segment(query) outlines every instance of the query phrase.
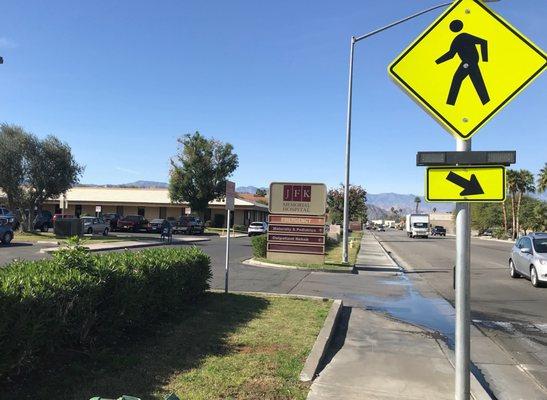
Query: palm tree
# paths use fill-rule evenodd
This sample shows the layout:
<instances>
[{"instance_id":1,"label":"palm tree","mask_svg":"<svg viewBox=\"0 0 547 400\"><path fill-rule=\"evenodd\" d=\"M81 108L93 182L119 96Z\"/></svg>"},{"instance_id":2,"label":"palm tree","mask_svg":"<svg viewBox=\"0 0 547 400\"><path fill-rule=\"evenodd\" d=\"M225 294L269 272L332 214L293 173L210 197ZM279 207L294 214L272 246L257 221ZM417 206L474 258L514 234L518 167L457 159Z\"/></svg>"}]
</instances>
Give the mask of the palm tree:
<instances>
[{"instance_id":1,"label":"palm tree","mask_svg":"<svg viewBox=\"0 0 547 400\"><path fill-rule=\"evenodd\" d=\"M511 196L511 200L512 228L513 230L512 235L513 239L516 239L516 221L515 204L515 200L516 194L518 190L518 172L514 170L508 169L506 174L507 182L507 189ZM504 203L501 205L504 206Z\"/></svg>"},{"instance_id":2,"label":"palm tree","mask_svg":"<svg viewBox=\"0 0 547 400\"><path fill-rule=\"evenodd\" d=\"M537 191L541 193L547 191L547 163L545 163L544 167L541 169L538 175L537 184Z\"/></svg>"},{"instance_id":3,"label":"palm tree","mask_svg":"<svg viewBox=\"0 0 547 400\"><path fill-rule=\"evenodd\" d=\"M419 205L421 202L421 201L420 197L416 196L414 200L414 201L416 204L416 211L414 212L418 213Z\"/></svg>"},{"instance_id":4,"label":"palm tree","mask_svg":"<svg viewBox=\"0 0 547 400\"><path fill-rule=\"evenodd\" d=\"M518 192L516 212L516 233L518 234L520 227L520 223L519 219L520 215L520 207L523 195L526 193L531 193L535 192L534 180L534 176L530 171L526 170L519 170L518 173L517 188Z\"/></svg>"}]
</instances>

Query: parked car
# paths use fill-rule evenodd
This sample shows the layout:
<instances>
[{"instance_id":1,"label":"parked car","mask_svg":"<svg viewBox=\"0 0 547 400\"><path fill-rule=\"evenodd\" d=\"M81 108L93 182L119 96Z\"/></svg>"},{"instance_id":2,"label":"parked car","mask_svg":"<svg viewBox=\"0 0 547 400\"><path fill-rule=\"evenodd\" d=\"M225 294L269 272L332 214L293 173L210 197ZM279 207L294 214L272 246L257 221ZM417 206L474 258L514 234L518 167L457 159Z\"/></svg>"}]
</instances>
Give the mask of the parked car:
<instances>
[{"instance_id":1,"label":"parked car","mask_svg":"<svg viewBox=\"0 0 547 400\"><path fill-rule=\"evenodd\" d=\"M175 233L198 234L202 234L204 231L204 224L199 217L193 216L183 216L178 219L175 223L173 227L173 232Z\"/></svg>"},{"instance_id":2,"label":"parked car","mask_svg":"<svg viewBox=\"0 0 547 400\"><path fill-rule=\"evenodd\" d=\"M53 228L53 216L51 212L46 210L42 210L41 212L36 215L34 219L33 224L35 230L41 230L42 232L46 232L51 228Z\"/></svg>"},{"instance_id":3,"label":"parked car","mask_svg":"<svg viewBox=\"0 0 547 400\"><path fill-rule=\"evenodd\" d=\"M18 228L20 223L13 213L11 211L4 207L0 207L0 218L4 218L8 220L12 227L12 229L16 229Z\"/></svg>"},{"instance_id":4,"label":"parked car","mask_svg":"<svg viewBox=\"0 0 547 400\"><path fill-rule=\"evenodd\" d=\"M12 225L8 218L2 217L0 217L0 242L5 245L9 244L12 240L14 236Z\"/></svg>"},{"instance_id":5,"label":"parked car","mask_svg":"<svg viewBox=\"0 0 547 400\"><path fill-rule=\"evenodd\" d=\"M511 255L509 259L509 268L511 278L517 278L523 276L529 278L533 286L537 287L541 286L547 282L547 233L532 233L518 239L512 248Z\"/></svg>"},{"instance_id":6,"label":"parked car","mask_svg":"<svg viewBox=\"0 0 547 400\"><path fill-rule=\"evenodd\" d=\"M143 216L139 215L128 215L118 220L117 225L117 230L138 232L139 231L147 231L148 221Z\"/></svg>"},{"instance_id":7,"label":"parked car","mask_svg":"<svg viewBox=\"0 0 547 400\"><path fill-rule=\"evenodd\" d=\"M262 234L266 234L268 231L268 223L266 222L253 222L249 225L248 230L248 236L258 235Z\"/></svg>"},{"instance_id":8,"label":"parked car","mask_svg":"<svg viewBox=\"0 0 547 400\"><path fill-rule=\"evenodd\" d=\"M117 228L117 221L124 217L117 213L103 213L102 217L109 225L110 229L113 233Z\"/></svg>"},{"instance_id":9,"label":"parked car","mask_svg":"<svg viewBox=\"0 0 547 400\"><path fill-rule=\"evenodd\" d=\"M161 219L154 219L149 222L147 229L148 232L162 233L164 229L172 229L172 224L167 219L163 219L159 218Z\"/></svg>"},{"instance_id":10,"label":"parked car","mask_svg":"<svg viewBox=\"0 0 547 400\"><path fill-rule=\"evenodd\" d=\"M481 234L481 236L491 236L489 237L493 236L493 232L492 229L488 229L484 230Z\"/></svg>"},{"instance_id":11,"label":"parked car","mask_svg":"<svg viewBox=\"0 0 547 400\"><path fill-rule=\"evenodd\" d=\"M431 236L446 236L446 229L442 226L434 226L431 230Z\"/></svg>"},{"instance_id":12,"label":"parked car","mask_svg":"<svg viewBox=\"0 0 547 400\"><path fill-rule=\"evenodd\" d=\"M385 229L383 225L379 226L375 229L380 232L385 232Z\"/></svg>"},{"instance_id":13,"label":"parked car","mask_svg":"<svg viewBox=\"0 0 547 400\"><path fill-rule=\"evenodd\" d=\"M87 234L101 234L104 236L108 235L110 229L109 224L104 221L104 219L96 217L86 217L88 216L80 218L83 225L83 232Z\"/></svg>"}]
</instances>

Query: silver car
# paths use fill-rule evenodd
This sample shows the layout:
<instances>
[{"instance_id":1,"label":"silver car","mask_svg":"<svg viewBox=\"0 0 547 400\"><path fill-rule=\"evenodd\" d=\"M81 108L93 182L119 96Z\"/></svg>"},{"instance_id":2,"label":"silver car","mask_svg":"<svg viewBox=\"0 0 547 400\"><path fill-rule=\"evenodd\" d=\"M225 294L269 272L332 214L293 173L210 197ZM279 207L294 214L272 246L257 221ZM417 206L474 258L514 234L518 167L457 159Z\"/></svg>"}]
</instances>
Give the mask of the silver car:
<instances>
[{"instance_id":1,"label":"silver car","mask_svg":"<svg viewBox=\"0 0 547 400\"><path fill-rule=\"evenodd\" d=\"M253 222L249 225L248 230L248 236L258 235L262 234L266 234L268 231L268 223L266 222Z\"/></svg>"},{"instance_id":2,"label":"silver car","mask_svg":"<svg viewBox=\"0 0 547 400\"><path fill-rule=\"evenodd\" d=\"M83 225L83 232L87 234L102 234L103 236L107 236L110 228L110 224L105 222L102 218L94 217L80 217Z\"/></svg>"},{"instance_id":3,"label":"silver car","mask_svg":"<svg viewBox=\"0 0 547 400\"><path fill-rule=\"evenodd\" d=\"M528 277L534 287L540 287L547 282L547 233L532 233L518 239L513 247L509 261L510 277L515 278L522 276Z\"/></svg>"}]
</instances>

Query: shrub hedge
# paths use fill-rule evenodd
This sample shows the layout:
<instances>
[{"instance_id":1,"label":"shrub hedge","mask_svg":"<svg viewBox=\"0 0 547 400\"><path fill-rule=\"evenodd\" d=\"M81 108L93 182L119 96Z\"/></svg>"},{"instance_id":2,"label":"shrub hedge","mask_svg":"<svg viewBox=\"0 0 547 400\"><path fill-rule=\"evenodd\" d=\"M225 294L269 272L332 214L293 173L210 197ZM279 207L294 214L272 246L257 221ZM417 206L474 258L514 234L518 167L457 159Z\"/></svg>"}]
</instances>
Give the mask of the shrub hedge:
<instances>
[{"instance_id":1,"label":"shrub hedge","mask_svg":"<svg viewBox=\"0 0 547 400\"><path fill-rule=\"evenodd\" d=\"M252 242L253 256L262 258L266 257L267 253L267 235L259 235L252 238Z\"/></svg>"},{"instance_id":2,"label":"shrub hedge","mask_svg":"<svg viewBox=\"0 0 547 400\"><path fill-rule=\"evenodd\" d=\"M186 304L194 301L208 289L211 272L209 257L197 248L180 249L176 248L151 249L138 252L111 253L101 255L91 254L77 244L70 249L59 252L50 260L14 262L0 270L0 377L34 366L55 352L65 349L85 350L103 344L114 343L122 339L128 332L138 330L182 309Z\"/></svg>"}]
</instances>

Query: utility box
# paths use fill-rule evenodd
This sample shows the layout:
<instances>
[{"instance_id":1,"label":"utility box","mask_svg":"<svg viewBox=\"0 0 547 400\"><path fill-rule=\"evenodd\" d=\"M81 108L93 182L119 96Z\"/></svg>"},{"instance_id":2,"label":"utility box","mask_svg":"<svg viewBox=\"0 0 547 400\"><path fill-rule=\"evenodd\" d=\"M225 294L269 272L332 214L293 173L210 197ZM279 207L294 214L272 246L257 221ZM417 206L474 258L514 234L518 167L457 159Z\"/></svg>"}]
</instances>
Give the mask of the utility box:
<instances>
[{"instance_id":1,"label":"utility box","mask_svg":"<svg viewBox=\"0 0 547 400\"><path fill-rule=\"evenodd\" d=\"M82 221L78 218L63 218L61 219L57 219L54 224L54 234L57 236L67 237L74 236L83 236L83 228Z\"/></svg>"}]
</instances>

